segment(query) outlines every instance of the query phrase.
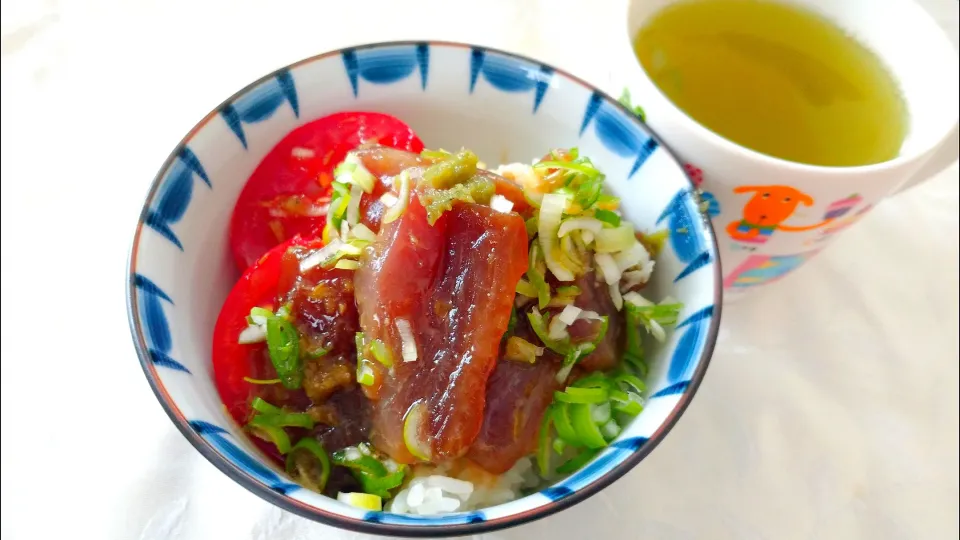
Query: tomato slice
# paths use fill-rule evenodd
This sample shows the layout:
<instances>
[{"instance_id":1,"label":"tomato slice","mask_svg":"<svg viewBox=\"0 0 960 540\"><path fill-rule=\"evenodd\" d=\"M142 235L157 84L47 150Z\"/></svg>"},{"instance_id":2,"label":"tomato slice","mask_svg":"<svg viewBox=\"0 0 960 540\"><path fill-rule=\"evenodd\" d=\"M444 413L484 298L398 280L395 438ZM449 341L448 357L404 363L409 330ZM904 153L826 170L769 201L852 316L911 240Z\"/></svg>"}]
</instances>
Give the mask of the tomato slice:
<instances>
[{"instance_id":1,"label":"tomato slice","mask_svg":"<svg viewBox=\"0 0 960 540\"><path fill-rule=\"evenodd\" d=\"M423 151L423 144L409 126L392 116L370 112L344 112L327 116L303 125L290 133L268 153L248 180L233 210L230 233L231 250L238 268L243 271L276 245L297 235L307 238L320 236L323 229L333 170L349 152L362 144L373 143L417 153Z\"/></svg>"},{"instance_id":2,"label":"tomato slice","mask_svg":"<svg viewBox=\"0 0 960 540\"><path fill-rule=\"evenodd\" d=\"M249 405L255 390L255 386L245 381L243 377L260 378L269 378L274 375L265 376L266 356L264 343L240 344L238 340L240 333L247 325L246 318L254 306L275 306L281 284L282 258L288 247L295 245L311 245L311 242L296 236L270 250L246 270L230 292L222 307L214 329L212 357L216 385L223 403L235 420L243 426L249 419Z\"/></svg>"}]
</instances>

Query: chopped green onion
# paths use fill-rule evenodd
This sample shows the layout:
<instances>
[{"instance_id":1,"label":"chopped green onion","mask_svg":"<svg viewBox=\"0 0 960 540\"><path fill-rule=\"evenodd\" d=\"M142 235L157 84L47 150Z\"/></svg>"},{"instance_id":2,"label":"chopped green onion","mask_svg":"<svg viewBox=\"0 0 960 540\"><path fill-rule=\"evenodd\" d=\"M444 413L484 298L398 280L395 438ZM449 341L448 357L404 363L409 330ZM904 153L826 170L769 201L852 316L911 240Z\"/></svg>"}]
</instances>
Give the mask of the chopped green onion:
<instances>
[{"instance_id":1,"label":"chopped green onion","mask_svg":"<svg viewBox=\"0 0 960 540\"><path fill-rule=\"evenodd\" d=\"M348 468L352 470L357 470L377 477L386 476L388 472L384 465L374 457L369 455L364 454L357 448L353 447L349 447L332 453L332 460L334 464Z\"/></svg>"},{"instance_id":2,"label":"chopped green onion","mask_svg":"<svg viewBox=\"0 0 960 540\"><path fill-rule=\"evenodd\" d=\"M265 308L259 307L255 307L250 310L249 322L253 324L265 324L267 318L274 316L274 313L270 310Z\"/></svg>"},{"instance_id":3,"label":"chopped green onion","mask_svg":"<svg viewBox=\"0 0 960 540\"><path fill-rule=\"evenodd\" d=\"M392 355L382 340L374 339L368 345L369 349L375 360L390 369L393 365Z\"/></svg>"},{"instance_id":4,"label":"chopped green onion","mask_svg":"<svg viewBox=\"0 0 960 540\"><path fill-rule=\"evenodd\" d=\"M564 440L568 445L577 446L583 446L572 423L569 415L568 406L562 403L553 403L551 416L557 432L558 436Z\"/></svg>"},{"instance_id":5,"label":"chopped green onion","mask_svg":"<svg viewBox=\"0 0 960 540\"><path fill-rule=\"evenodd\" d=\"M334 266L335 269L350 270L356 270L360 268L360 265L358 261L347 259L339 259Z\"/></svg>"},{"instance_id":6,"label":"chopped green onion","mask_svg":"<svg viewBox=\"0 0 960 540\"><path fill-rule=\"evenodd\" d=\"M581 289L576 286L561 286L556 289L557 296L577 296L581 293Z\"/></svg>"},{"instance_id":7,"label":"chopped green onion","mask_svg":"<svg viewBox=\"0 0 960 540\"><path fill-rule=\"evenodd\" d=\"M334 192L334 197L341 197L349 195L350 189L348 185L340 182L332 182L332 188Z\"/></svg>"},{"instance_id":8,"label":"chopped green onion","mask_svg":"<svg viewBox=\"0 0 960 540\"><path fill-rule=\"evenodd\" d=\"M538 229L538 219L536 215L533 216L525 221L525 227L527 232L528 238L532 239L537 233Z\"/></svg>"},{"instance_id":9,"label":"chopped green onion","mask_svg":"<svg viewBox=\"0 0 960 540\"><path fill-rule=\"evenodd\" d=\"M403 215L408 205L410 196L411 184L409 170L405 170L397 177L400 187L397 203L388 209L385 213L382 219L383 224L391 223Z\"/></svg>"},{"instance_id":10,"label":"chopped green onion","mask_svg":"<svg viewBox=\"0 0 960 540\"><path fill-rule=\"evenodd\" d=\"M256 415L252 418L248 425L259 427L266 427L270 426L279 427L298 427L308 429L314 428L314 422L308 414L304 413L294 413L282 412L280 413L264 413Z\"/></svg>"},{"instance_id":11,"label":"chopped green onion","mask_svg":"<svg viewBox=\"0 0 960 540\"><path fill-rule=\"evenodd\" d=\"M277 384L281 383L280 379L257 379L248 377L244 377L243 380L251 384L260 385L266 385Z\"/></svg>"},{"instance_id":12,"label":"chopped green onion","mask_svg":"<svg viewBox=\"0 0 960 540\"><path fill-rule=\"evenodd\" d=\"M584 449L574 457L564 463L555 470L559 474L570 474L580 469L595 457L599 452L599 450L593 449Z\"/></svg>"},{"instance_id":13,"label":"chopped green onion","mask_svg":"<svg viewBox=\"0 0 960 540\"><path fill-rule=\"evenodd\" d=\"M604 223L608 224L615 228L620 226L621 222L621 217L616 213L612 211L608 210L601 209L597 209L595 212L595 218L600 221Z\"/></svg>"},{"instance_id":14,"label":"chopped green onion","mask_svg":"<svg viewBox=\"0 0 960 540\"><path fill-rule=\"evenodd\" d=\"M606 423L611 419L611 407L609 402L606 401L600 404L590 404L591 416L595 424L601 426Z\"/></svg>"},{"instance_id":15,"label":"chopped green onion","mask_svg":"<svg viewBox=\"0 0 960 540\"><path fill-rule=\"evenodd\" d=\"M255 397L250 406L256 411L265 414L280 414L284 413L283 409L271 404L259 397Z\"/></svg>"},{"instance_id":16,"label":"chopped green onion","mask_svg":"<svg viewBox=\"0 0 960 540\"><path fill-rule=\"evenodd\" d=\"M532 364L536 362L537 358L542 351L539 347L517 336L510 336L507 341L503 358L512 361L517 361Z\"/></svg>"},{"instance_id":17,"label":"chopped green onion","mask_svg":"<svg viewBox=\"0 0 960 540\"><path fill-rule=\"evenodd\" d=\"M639 378L630 374L625 373L616 376L613 381L617 384L625 384L633 387L638 394L644 392L646 387L643 381Z\"/></svg>"},{"instance_id":18,"label":"chopped green onion","mask_svg":"<svg viewBox=\"0 0 960 540\"><path fill-rule=\"evenodd\" d=\"M539 244L533 241L530 248L527 276L532 286L536 289L536 293L535 297L538 298L538 307L543 310L550 301L550 290L549 285L545 282L545 277L538 267L540 251Z\"/></svg>"},{"instance_id":19,"label":"chopped green onion","mask_svg":"<svg viewBox=\"0 0 960 540\"><path fill-rule=\"evenodd\" d=\"M585 176L589 179L594 179L599 177L602 173L594 167L592 163L586 160L580 162L574 161L561 161L552 160L548 161L541 161L532 166L536 169L558 169L571 171L579 173Z\"/></svg>"},{"instance_id":20,"label":"chopped green onion","mask_svg":"<svg viewBox=\"0 0 960 540\"><path fill-rule=\"evenodd\" d=\"M310 489L319 493L323 492L329 479L331 468L330 461L326 452L320 443L311 437L304 437L294 445L287 456L285 466L288 473L292 476L296 473L296 479ZM315 469L319 464L319 472Z\"/></svg>"},{"instance_id":21,"label":"chopped green onion","mask_svg":"<svg viewBox=\"0 0 960 540\"><path fill-rule=\"evenodd\" d=\"M567 443L563 439L557 438L553 440L552 446L554 451L558 454L562 454L567 447ZM540 475L543 476L543 474Z\"/></svg>"},{"instance_id":22,"label":"chopped green onion","mask_svg":"<svg viewBox=\"0 0 960 540\"><path fill-rule=\"evenodd\" d=\"M618 101L626 108L639 117L641 121L646 121L645 112L641 106L632 104L631 96L629 90L625 87Z\"/></svg>"},{"instance_id":23,"label":"chopped green onion","mask_svg":"<svg viewBox=\"0 0 960 540\"><path fill-rule=\"evenodd\" d=\"M353 152L349 152L342 163L335 169L334 174L336 181L346 184L352 184L359 187L366 193L372 193L376 183L376 177L367 170L357 154Z\"/></svg>"},{"instance_id":24,"label":"chopped green onion","mask_svg":"<svg viewBox=\"0 0 960 540\"><path fill-rule=\"evenodd\" d=\"M587 447L596 449L605 447L607 443L598 427L593 420L591 410L589 404L579 403L569 405L571 423L580 441Z\"/></svg>"},{"instance_id":25,"label":"chopped green onion","mask_svg":"<svg viewBox=\"0 0 960 540\"><path fill-rule=\"evenodd\" d=\"M375 377L373 369L369 364L369 361L364 359L358 359L358 364L356 376L358 384L365 386L372 386L375 382Z\"/></svg>"},{"instance_id":26,"label":"chopped green onion","mask_svg":"<svg viewBox=\"0 0 960 540\"><path fill-rule=\"evenodd\" d=\"M377 476L358 470L353 471L355 478L359 481L364 492L386 499L392 497L390 490L397 488L402 484L406 475L406 468L401 468L395 472L381 476Z\"/></svg>"},{"instance_id":27,"label":"chopped green onion","mask_svg":"<svg viewBox=\"0 0 960 540\"><path fill-rule=\"evenodd\" d=\"M276 447L279 453L285 454L290 451L291 445L289 437L282 427L268 425L264 426L256 426L248 424L247 429L253 434L259 438L268 442L272 442Z\"/></svg>"},{"instance_id":28,"label":"chopped green onion","mask_svg":"<svg viewBox=\"0 0 960 540\"><path fill-rule=\"evenodd\" d=\"M299 353L299 334L292 324L282 318L274 316L266 320L266 338L269 357L284 387L291 389L296 389L300 387L302 382L302 375Z\"/></svg>"},{"instance_id":29,"label":"chopped green onion","mask_svg":"<svg viewBox=\"0 0 960 540\"><path fill-rule=\"evenodd\" d=\"M518 282L515 292L520 295L532 298L537 298L538 294L537 289L528 281L521 278Z\"/></svg>"},{"instance_id":30,"label":"chopped green onion","mask_svg":"<svg viewBox=\"0 0 960 540\"><path fill-rule=\"evenodd\" d=\"M669 231L666 229L661 229L654 233L641 235L640 242L645 246L651 257L656 258L662 251L664 245L669 236Z\"/></svg>"},{"instance_id":31,"label":"chopped green onion","mask_svg":"<svg viewBox=\"0 0 960 540\"><path fill-rule=\"evenodd\" d=\"M564 403L585 404L590 404L603 403L609 399L609 395L608 391L602 388L581 388L569 386L564 392L555 391L554 396L556 400Z\"/></svg>"},{"instance_id":32,"label":"chopped green onion","mask_svg":"<svg viewBox=\"0 0 960 540\"><path fill-rule=\"evenodd\" d=\"M478 158L472 151L463 150L430 166L423 171L422 180L435 189L448 189L458 184L464 183L476 174Z\"/></svg>"},{"instance_id":33,"label":"chopped green onion","mask_svg":"<svg viewBox=\"0 0 960 540\"><path fill-rule=\"evenodd\" d=\"M617 411L624 413L631 416L635 416L642 412L643 408L642 404L634 399L627 398L629 399L624 402L619 401L619 400L614 403L613 408Z\"/></svg>"},{"instance_id":34,"label":"chopped green onion","mask_svg":"<svg viewBox=\"0 0 960 540\"><path fill-rule=\"evenodd\" d=\"M303 355L308 358L313 359L321 358L329 353L331 349L325 349L321 347L316 348L303 351Z\"/></svg>"}]
</instances>

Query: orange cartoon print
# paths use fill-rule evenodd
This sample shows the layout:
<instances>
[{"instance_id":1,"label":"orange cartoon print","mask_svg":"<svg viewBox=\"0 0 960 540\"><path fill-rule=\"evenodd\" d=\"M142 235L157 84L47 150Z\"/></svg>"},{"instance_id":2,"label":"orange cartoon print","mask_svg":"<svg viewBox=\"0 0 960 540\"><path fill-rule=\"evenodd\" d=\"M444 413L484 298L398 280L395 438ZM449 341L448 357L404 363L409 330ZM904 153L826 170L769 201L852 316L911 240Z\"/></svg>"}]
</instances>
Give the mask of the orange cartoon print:
<instances>
[{"instance_id":1,"label":"orange cartoon print","mask_svg":"<svg viewBox=\"0 0 960 540\"><path fill-rule=\"evenodd\" d=\"M798 205L812 206L814 202L812 197L792 187L779 185L768 185L764 186L740 186L734 189L734 193L755 193L743 208L742 219L730 223L726 229L731 238L737 241L754 244L764 244L775 231L798 232L816 229L831 222L834 218L826 215L824 220L811 225L797 226L783 223L793 215Z\"/></svg>"}]
</instances>

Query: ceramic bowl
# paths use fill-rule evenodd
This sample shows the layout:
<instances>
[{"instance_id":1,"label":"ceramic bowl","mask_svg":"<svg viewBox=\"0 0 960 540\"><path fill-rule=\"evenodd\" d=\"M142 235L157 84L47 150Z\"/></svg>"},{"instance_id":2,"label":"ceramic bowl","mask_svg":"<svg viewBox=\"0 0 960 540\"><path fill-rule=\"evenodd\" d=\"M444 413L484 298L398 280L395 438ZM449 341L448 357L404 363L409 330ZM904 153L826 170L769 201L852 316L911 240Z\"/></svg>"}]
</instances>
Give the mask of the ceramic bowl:
<instances>
[{"instance_id":1,"label":"ceramic bowl","mask_svg":"<svg viewBox=\"0 0 960 540\"><path fill-rule=\"evenodd\" d=\"M246 86L202 119L175 147L153 181L136 228L129 263L127 302L133 340L150 386L175 425L203 456L242 486L283 509L326 524L369 533L410 536L436 536L476 534L528 522L562 510L598 492L639 463L668 433L690 402L704 376L716 340L721 304L720 270L713 230L699 211L691 181L671 152L638 118L607 95L583 81L539 61L483 47L440 42L395 42L359 46L322 54L278 70ZM300 487L255 448L225 412L213 382L211 346L214 325L222 302L238 276L228 249L228 225L235 200L259 161L289 131L320 116L351 109L389 113L407 122L430 148L472 148L487 164L529 160L554 147L579 147L607 176L607 186L622 199L623 213L642 231L669 230L669 238L647 290L655 300L670 295L685 305L665 343L652 345L647 352L650 365L645 408L614 442L581 470L561 481L513 502L474 511L431 517L364 511Z\"/></svg>"}]
</instances>

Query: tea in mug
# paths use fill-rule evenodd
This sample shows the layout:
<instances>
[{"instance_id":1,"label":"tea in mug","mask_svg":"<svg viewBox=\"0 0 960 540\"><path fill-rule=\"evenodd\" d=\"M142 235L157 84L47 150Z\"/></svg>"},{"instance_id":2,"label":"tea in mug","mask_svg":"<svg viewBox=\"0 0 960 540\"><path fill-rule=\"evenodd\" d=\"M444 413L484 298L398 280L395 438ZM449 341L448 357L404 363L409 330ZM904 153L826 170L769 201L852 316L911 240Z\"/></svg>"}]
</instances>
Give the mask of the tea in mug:
<instances>
[{"instance_id":1,"label":"tea in mug","mask_svg":"<svg viewBox=\"0 0 960 540\"><path fill-rule=\"evenodd\" d=\"M816 13L794 5L768 0L688 0L669 5L653 15L637 35L633 45L640 63L658 88L681 110L712 131L744 147L785 160L823 166L858 166L884 162L897 156L909 126L907 112L898 84L876 54L836 25Z\"/></svg>"}]
</instances>

